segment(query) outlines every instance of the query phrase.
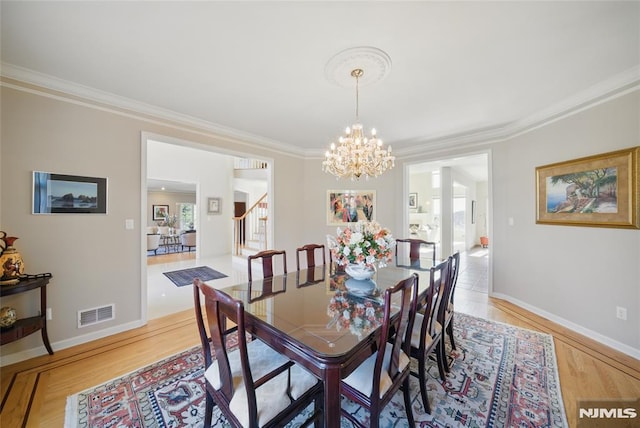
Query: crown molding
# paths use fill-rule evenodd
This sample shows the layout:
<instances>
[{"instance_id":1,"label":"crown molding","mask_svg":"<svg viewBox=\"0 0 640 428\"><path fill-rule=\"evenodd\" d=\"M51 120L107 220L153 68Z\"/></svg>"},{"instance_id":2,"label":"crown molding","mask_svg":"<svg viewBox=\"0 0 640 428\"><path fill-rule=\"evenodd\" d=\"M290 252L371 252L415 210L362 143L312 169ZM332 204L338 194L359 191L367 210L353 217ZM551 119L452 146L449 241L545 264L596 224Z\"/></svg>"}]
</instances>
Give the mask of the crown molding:
<instances>
[{"instance_id":1,"label":"crown molding","mask_svg":"<svg viewBox=\"0 0 640 428\"><path fill-rule=\"evenodd\" d=\"M251 148L266 149L285 155L311 159L324 157L324 149L304 149L188 116L172 111L122 97L6 63L1 63L0 76L15 80L13 84L3 79L0 83L4 86L72 102L117 113L138 119L168 125L164 121L175 124L174 127L197 133L202 133ZM394 142L394 154L399 160L420 154L447 151L452 149L473 148L507 140L542 127L600 104L640 89L640 64L590 87L556 104L524 118L507 123L488 127L471 129L452 134Z\"/></svg>"},{"instance_id":2,"label":"crown molding","mask_svg":"<svg viewBox=\"0 0 640 428\"><path fill-rule=\"evenodd\" d=\"M180 128L194 132L203 132L225 140L259 149L266 149L289 156L305 157L305 152L300 148L228 127L202 120L186 115L89 87L24 68L2 62L0 66L0 76L17 81L12 84L3 80L1 85L8 87L72 102L90 107L98 108L145 121L155 121L160 120L174 123Z\"/></svg>"},{"instance_id":3,"label":"crown molding","mask_svg":"<svg viewBox=\"0 0 640 428\"><path fill-rule=\"evenodd\" d=\"M610 78L596 84L558 103L522 119L500 125L432 138L416 139L396 143L404 143L405 147L394 150L396 157L401 159L427 152L476 147L507 140L529 132L603 103L635 91L640 90L640 64Z\"/></svg>"}]
</instances>

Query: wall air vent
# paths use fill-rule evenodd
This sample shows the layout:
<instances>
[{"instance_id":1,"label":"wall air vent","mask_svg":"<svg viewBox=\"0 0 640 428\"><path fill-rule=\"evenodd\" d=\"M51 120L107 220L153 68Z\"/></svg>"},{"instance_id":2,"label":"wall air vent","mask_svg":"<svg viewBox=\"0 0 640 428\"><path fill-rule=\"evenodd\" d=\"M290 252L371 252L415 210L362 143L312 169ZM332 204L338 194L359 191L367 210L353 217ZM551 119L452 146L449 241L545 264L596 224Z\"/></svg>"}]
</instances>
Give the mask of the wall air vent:
<instances>
[{"instance_id":1,"label":"wall air vent","mask_svg":"<svg viewBox=\"0 0 640 428\"><path fill-rule=\"evenodd\" d=\"M105 306L78 311L78 328L80 328L115 319L115 304Z\"/></svg>"}]
</instances>

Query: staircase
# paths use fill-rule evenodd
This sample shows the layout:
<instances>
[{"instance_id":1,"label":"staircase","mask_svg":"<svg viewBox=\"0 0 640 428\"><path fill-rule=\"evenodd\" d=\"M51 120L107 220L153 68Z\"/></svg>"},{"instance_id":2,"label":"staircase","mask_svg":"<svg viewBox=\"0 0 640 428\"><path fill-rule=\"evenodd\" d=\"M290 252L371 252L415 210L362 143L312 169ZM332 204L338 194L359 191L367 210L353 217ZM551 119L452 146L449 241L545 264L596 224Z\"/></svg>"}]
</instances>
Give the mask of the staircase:
<instances>
[{"instance_id":1,"label":"staircase","mask_svg":"<svg viewBox=\"0 0 640 428\"><path fill-rule=\"evenodd\" d=\"M267 249L267 239L268 203L267 192L262 196L241 216L233 218L234 222L234 255L249 255Z\"/></svg>"}]
</instances>

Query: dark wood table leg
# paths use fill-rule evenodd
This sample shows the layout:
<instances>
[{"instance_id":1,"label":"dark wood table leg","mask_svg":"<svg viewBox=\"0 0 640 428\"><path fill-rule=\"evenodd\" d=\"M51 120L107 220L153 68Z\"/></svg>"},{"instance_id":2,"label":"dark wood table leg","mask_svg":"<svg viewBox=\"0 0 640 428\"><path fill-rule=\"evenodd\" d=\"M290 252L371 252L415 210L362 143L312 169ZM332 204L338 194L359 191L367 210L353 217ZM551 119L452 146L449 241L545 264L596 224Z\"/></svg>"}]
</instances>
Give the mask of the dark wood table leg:
<instances>
[{"instance_id":1,"label":"dark wood table leg","mask_svg":"<svg viewBox=\"0 0 640 428\"><path fill-rule=\"evenodd\" d=\"M325 405L324 412L325 428L340 428L341 410L340 375L340 367L329 367L325 370L324 391L324 403Z\"/></svg>"},{"instance_id":2,"label":"dark wood table leg","mask_svg":"<svg viewBox=\"0 0 640 428\"><path fill-rule=\"evenodd\" d=\"M41 306L42 326L41 331L42 337L45 347L50 355L54 354L48 338L47 327L47 310L46 291L46 287L44 286L40 288L41 297L40 298Z\"/></svg>"}]
</instances>

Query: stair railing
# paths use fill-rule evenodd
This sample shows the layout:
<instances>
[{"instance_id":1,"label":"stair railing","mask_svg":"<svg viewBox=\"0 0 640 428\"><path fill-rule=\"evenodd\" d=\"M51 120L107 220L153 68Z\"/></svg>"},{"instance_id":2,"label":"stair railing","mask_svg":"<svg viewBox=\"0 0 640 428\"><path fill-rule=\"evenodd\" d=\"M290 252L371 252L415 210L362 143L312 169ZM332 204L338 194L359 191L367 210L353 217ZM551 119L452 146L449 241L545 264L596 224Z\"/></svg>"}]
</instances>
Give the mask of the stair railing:
<instances>
[{"instance_id":1,"label":"stair railing","mask_svg":"<svg viewBox=\"0 0 640 428\"><path fill-rule=\"evenodd\" d=\"M243 248L258 250L267 249L267 231L268 209L267 192L242 215L233 218L234 222L234 255L240 255ZM258 248L252 247L248 242L258 242Z\"/></svg>"}]
</instances>

